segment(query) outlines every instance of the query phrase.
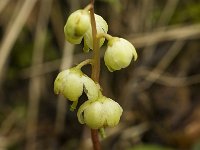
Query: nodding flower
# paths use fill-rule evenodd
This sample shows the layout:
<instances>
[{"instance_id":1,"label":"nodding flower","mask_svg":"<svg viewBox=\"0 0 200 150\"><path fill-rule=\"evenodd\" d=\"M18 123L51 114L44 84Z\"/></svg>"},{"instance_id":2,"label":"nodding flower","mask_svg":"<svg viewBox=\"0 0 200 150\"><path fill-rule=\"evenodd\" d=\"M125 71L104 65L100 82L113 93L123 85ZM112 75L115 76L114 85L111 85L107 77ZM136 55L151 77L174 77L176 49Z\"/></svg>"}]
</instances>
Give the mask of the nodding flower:
<instances>
[{"instance_id":1,"label":"nodding flower","mask_svg":"<svg viewBox=\"0 0 200 150\"><path fill-rule=\"evenodd\" d=\"M74 105L75 108L77 103L77 102L79 98L82 94L84 91L88 98L93 100L97 99L99 94L100 86L97 84L90 78L86 75L79 69L75 67L74 68L68 69L61 72L60 72L55 80L54 85L54 92L57 94L61 94L66 98L71 101L75 102ZM75 109L74 107L73 109Z\"/></svg>"},{"instance_id":2,"label":"nodding flower","mask_svg":"<svg viewBox=\"0 0 200 150\"><path fill-rule=\"evenodd\" d=\"M121 68L126 68L130 64L132 59L134 59L135 62L137 58L137 53L133 45L128 41L122 38L114 37L113 37L108 41L108 45L107 48L105 52L104 59L106 65L109 70L109 71L114 72L112 71L123 69Z\"/></svg>"},{"instance_id":3,"label":"nodding flower","mask_svg":"<svg viewBox=\"0 0 200 150\"><path fill-rule=\"evenodd\" d=\"M104 96L101 95L97 100L89 100L82 104L78 110L77 117L78 115L78 119L81 124L85 124L91 128L93 129L97 129L105 127L113 127L117 125L118 124L123 111L123 110L119 104L113 100Z\"/></svg>"},{"instance_id":4,"label":"nodding flower","mask_svg":"<svg viewBox=\"0 0 200 150\"><path fill-rule=\"evenodd\" d=\"M107 33L108 30L108 26L105 20L100 16L96 14L95 13L95 18L96 24L97 34L106 33ZM89 30L87 30L86 34L84 36L84 49L83 47L84 52L88 52L91 48L92 51L93 47L93 41L92 32L92 28L90 24ZM103 44L105 40L105 38L101 38L99 41L99 46L100 48Z\"/></svg>"},{"instance_id":5,"label":"nodding flower","mask_svg":"<svg viewBox=\"0 0 200 150\"><path fill-rule=\"evenodd\" d=\"M66 40L73 44L80 44L84 35L89 28L90 26L90 16L89 11L82 9L81 9L72 13L68 18L65 26L64 27L64 31Z\"/></svg>"}]
</instances>

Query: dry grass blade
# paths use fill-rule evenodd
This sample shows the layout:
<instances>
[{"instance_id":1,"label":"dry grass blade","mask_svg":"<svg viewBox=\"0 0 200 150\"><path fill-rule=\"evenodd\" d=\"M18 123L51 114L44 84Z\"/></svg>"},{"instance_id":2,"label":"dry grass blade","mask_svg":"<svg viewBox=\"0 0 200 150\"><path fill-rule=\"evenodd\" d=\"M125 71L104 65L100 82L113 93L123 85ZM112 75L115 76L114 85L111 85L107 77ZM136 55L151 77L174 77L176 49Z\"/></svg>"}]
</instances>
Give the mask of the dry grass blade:
<instances>
[{"instance_id":1,"label":"dry grass blade","mask_svg":"<svg viewBox=\"0 0 200 150\"><path fill-rule=\"evenodd\" d=\"M143 84L141 82L141 89L139 87L138 90L142 90L149 88L162 74L163 74L166 69L172 62L182 49L183 45L184 47L185 42L183 41L176 41L171 47L165 55L160 61L154 69L153 67L153 69L145 78L145 80ZM150 82L145 82L147 81L152 81ZM156 75L155 73L156 71Z\"/></svg>"},{"instance_id":2,"label":"dry grass blade","mask_svg":"<svg viewBox=\"0 0 200 150\"><path fill-rule=\"evenodd\" d=\"M39 102L41 93L41 89L43 78L38 76L36 77L31 79L29 89L29 104L28 108L27 125L27 143L26 148L32 150L37 149L36 142L35 144L36 136L37 124L37 120L39 108ZM35 39L34 44L34 48L32 61L32 65L41 64L43 61L43 56L45 43L47 31L47 25L49 20L50 12L52 4L52 0L42 0L41 3L38 21L37 23ZM31 71L32 75L35 71L38 71L33 68Z\"/></svg>"},{"instance_id":3,"label":"dry grass blade","mask_svg":"<svg viewBox=\"0 0 200 150\"><path fill-rule=\"evenodd\" d=\"M168 0L164 8L164 10L163 10L161 15L158 21L157 26L166 26L169 22L171 19L171 18L175 11L179 2L179 0Z\"/></svg>"},{"instance_id":4,"label":"dry grass blade","mask_svg":"<svg viewBox=\"0 0 200 150\"><path fill-rule=\"evenodd\" d=\"M163 11L162 12L158 21L156 25L155 25L156 27L161 26L167 26L168 22L170 21L173 14L174 14L179 1L180 0L168 0L166 3L166 4ZM147 45L145 49L143 50L144 56L144 61L147 60L147 61L153 58L153 55L156 48L156 44L158 43L154 43L154 44Z\"/></svg>"},{"instance_id":5,"label":"dry grass blade","mask_svg":"<svg viewBox=\"0 0 200 150\"><path fill-rule=\"evenodd\" d=\"M157 80L155 81L155 79L149 78L148 77L148 81L152 82L157 82L155 83L161 84L166 86L177 87L189 86L191 85L200 83L200 74L198 74L186 77L175 77L171 75L167 75L163 74L162 75L161 77L159 73L150 71L146 69L142 68L141 68L138 73L142 76L146 76L150 74L150 73L155 75L152 76L160 76Z\"/></svg>"},{"instance_id":6,"label":"dry grass blade","mask_svg":"<svg viewBox=\"0 0 200 150\"><path fill-rule=\"evenodd\" d=\"M200 37L200 24L193 24L188 26L180 27L168 28L167 31L165 27L165 29L161 29L157 31L155 31L151 33L147 33L135 36L135 38L129 38L130 41L138 48L144 47L146 46L150 46L158 43L164 41L182 40L187 39L191 39L196 37Z\"/></svg>"},{"instance_id":7,"label":"dry grass blade","mask_svg":"<svg viewBox=\"0 0 200 150\"><path fill-rule=\"evenodd\" d=\"M1 80L3 73L3 71L2 71L8 57L15 42L27 19L35 4L37 0L26 0L23 5L15 20L14 20L12 25L11 27L7 29L5 36L4 36L2 41L0 45L0 83L1 85Z\"/></svg>"},{"instance_id":8,"label":"dry grass blade","mask_svg":"<svg viewBox=\"0 0 200 150\"><path fill-rule=\"evenodd\" d=\"M60 59L55 60L43 63L44 64L38 64L34 66L32 66L28 68L21 70L20 75L22 79L24 79L31 78L35 76L39 76L50 73L58 69L59 68L63 58L68 59L68 56L67 56L65 57L64 57ZM84 55L80 54L75 54L73 58L73 64L77 64L77 63L82 61L86 59L91 57L91 53L89 53ZM33 73L35 74L32 74L30 73L32 69L38 70L37 71ZM49 67L50 66L52 67Z\"/></svg>"},{"instance_id":9,"label":"dry grass blade","mask_svg":"<svg viewBox=\"0 0 200 150\"><path fill-rule=\"evenodd\" d=\"M10 0L4 0L0 1L0 15L1 13L5 7L6 7Z\"/></svg>"},{"instance_id":10,"label":"dry grass blade","mask_svg":"<svg viewBox=\"0 0 200 150\"><path fill-rule=\"evenodd\" d=\"M124 105L125 105L127 100L130 98L133 91L136 92L141 92L151 87L154 82L158 80L161 75L162 74L163 74L165 70L171 63L181 50L184 45L185 42L183 41L176 41L171 47L168 51L163 58L159 59L161 60L157 65L156 67L152 69L152 71L148 74L146 76L143 82L140 82L139 86L135 81L135 78L132 78L126 85L123 89L123 90L120 95L120 99L123 99L123 97L126 97L126 100L123 100ZM139 69L134 72L137 72L139 76L140 75L139 70ZM157 72L156 74L154 73Z\"/></svg>"}]
</instances>

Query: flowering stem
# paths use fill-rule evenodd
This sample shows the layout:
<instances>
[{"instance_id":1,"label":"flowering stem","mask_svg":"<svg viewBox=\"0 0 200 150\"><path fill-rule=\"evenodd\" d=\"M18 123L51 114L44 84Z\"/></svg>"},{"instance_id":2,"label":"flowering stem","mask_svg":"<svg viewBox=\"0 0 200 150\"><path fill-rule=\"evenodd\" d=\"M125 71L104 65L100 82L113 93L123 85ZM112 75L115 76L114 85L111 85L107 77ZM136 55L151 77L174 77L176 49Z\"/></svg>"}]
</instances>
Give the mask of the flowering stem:
<instances>
[{"instance_id":1,"label":"flowering stem","mask_svg":"<svg viewBox=\"0 0 200 150\"><path fill-rule=\"evenodd\" d=\"M106 33L99 33L98 35L97 33L97 37L96 35L97 39L103 38L106 38L108 41L112 39L113 37L110 35Z\"/></svg>"},{"instance_id":2,"label":"flowering stem","mask_svg":"<svg viewBox=\"0 0 200 150\"><path fill-rule=\"evenodd\" d=\"M98 82L99 80L100 65L100 61L99 46L99 41L96 36L97 36L96 21L95 22L94 9L94 0L91 0L92 7L91 7L90 11L91 23L92 29L93 45L93 59L92 74L91 76L94 81Z\"/></svg>"},{"instance_id":3,"label":"flowering stem","mask_svg":"<svg viewBox=\"0 0 200 150\"><path fill-rule=\"evenodd\" d=\"M91 9L92 5L90 4L88 5L83 9L89 11Z\"/></svg>"},{"instance_id":4,"label":"flowering stem","mask_svg":"<svg viewBox=\"0 0 200 150\"><path fill-rule=\"evenodd\" d=\"M78 103L78 99L77 101L74 101L70 108L70 111L74 111L75 110Z\"/></svg>"},{"instance_id":5,"label":"flowering stem","mask_svg":"<svg viewBox=\"0 0 200 150\"><path fill-rule=\"evenodd\" d=\"M100 62L99 45L99 39L97 39L96 34L97 36L96 21L95 23L94 8L94 0L91 0L91 7L90 11L91 23L92 29L93 45L93 57L92 72L91 77L95 82L99 82L100 66ZM98 136L98 130L96 129L91 129L91 136L93 145L93 149L96 150L101 150L101 148Z\"/></svg>"},{"instance_id":6,"label":"flowering stem","mask_svg":"<svg viewBox=\"0 0 200 150\"><path fill-rule=\"evenodd\" d=\"M84 66L88 64L92 64L93 60L91 59L87 59L83 61L76 66L77 69L80 69Z\"/></svg>"}]
</instances>

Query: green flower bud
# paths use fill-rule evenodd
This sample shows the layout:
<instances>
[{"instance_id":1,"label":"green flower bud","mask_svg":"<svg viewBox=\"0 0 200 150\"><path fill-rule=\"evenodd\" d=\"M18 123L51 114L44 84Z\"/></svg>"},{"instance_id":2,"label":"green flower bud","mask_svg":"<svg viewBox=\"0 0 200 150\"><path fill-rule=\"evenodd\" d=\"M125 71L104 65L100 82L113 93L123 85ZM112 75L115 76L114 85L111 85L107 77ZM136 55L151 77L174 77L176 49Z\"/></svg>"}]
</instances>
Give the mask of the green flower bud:
<instances>
[{"instance_id":1,"label":"green flower bud","mask_svg":"<svg viewBox=\"0 0 200 150\"><path fill-rule=\"evenodd\" d=\"M80 9L74 12L70 15L67 21L65 26L64 27L64 31L66 40L73 44L80 44L83 37L87 30L89 29L90 25L90 16L89 11Z\"/></svg>"},{"instance_id":2,"label":"green flower bud","mask_svg":"<svg viewBox=\"0 0 200 150\"><path fill-rule=\"evenodd\" d=\"M77 101L78 99L82 94L83 88L83 84L81 78L81 76L84 74L79 70L77 70L73 68L73 69L66 70L59 73L54 83L54 92L57 94L63 94L65 98L67 98L72 101Z\"/></svg>"},{"instance_id":3,"label":"green flower bud","mask_svg":"<svg viewBox=\"0 0 200 150\"><path fill-rule=\"evenodd\" d=\"M73 68L60 72L55 80L54 85L54 91L56 94L60 94L65 95L63 96L71 101L77 101L84 91L85 91L87 97L94 100L98 98L100 88L101 87L97 84L90 78L84 74L83 73L79 68L78 70L75 66L75 68Z\"/></svg>"},{"instance_id":4,"label":"green flower bud","mask_svg":"<svg viewBox=\"0 0 200 150\"><path fill-rule=\"evenodd\" d=\"M84 124L84 123L88 126L93 129L98 129L104 127L113 127L117 125L118 124L123 111L123 110L119 104L111 99L104 96L101 96L98 100L94 101L93 100L89 100L82 104L79 109L77 114L79 122L82 124Z\"/></svg>"},{"instance_id":5,"label":"green flower bud","mask_svg":"<svg viewBox=\"0 0 200 150\"><path fill-rule=\"evenodd\" d=\"M128 41L122 38L114 37L112 39L108 41L108 46L105 52L104 59L106 65L110 72L112 72L116 70L121 70L119 69L125 68L130 64L133 57L134 57L134 62L137 58L137 53L133 45Z\"/></svg>"},{"instance_id":6,"label":"green flower bud","mask_svg":"<svg viewBox=\"0 0 200 150\"><path fill-rule=\"evenodd\" d=\"M103 33L107 33L108 29L108 26L105 20L100 16L96 14L95 13L95 17L97 32L97 34ZM92 28L90 24L89 30L87 30L86 34L84 36L84 52L88 52L91 49L93 49L93 43L92 32ZM100 48L103 44L105 40L105 38L101 38L99 42L99 46Z\"/></svg>"}]
</instances>

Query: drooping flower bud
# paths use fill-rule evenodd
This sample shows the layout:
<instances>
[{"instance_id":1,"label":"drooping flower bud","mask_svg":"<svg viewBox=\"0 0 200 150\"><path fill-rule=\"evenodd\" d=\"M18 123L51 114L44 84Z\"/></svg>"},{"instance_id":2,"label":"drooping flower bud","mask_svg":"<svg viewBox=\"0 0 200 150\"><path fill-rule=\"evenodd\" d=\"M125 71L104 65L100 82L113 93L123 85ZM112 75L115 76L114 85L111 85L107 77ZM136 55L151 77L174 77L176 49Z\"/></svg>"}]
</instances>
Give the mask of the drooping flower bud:
<instances>
[{"instance_id":1,"label":"drooping flower bud","mask_svg":"<svg viewBox=\"0 0 200 150\"><path fill-rule=\"evenodd\" d=\"M112 72L116 70L121 70L119 69L126 68L131 62L132 58L134 58L134 62L137 58L137 53L133 45L128 41L122 38L114 37L108 41L108 45L106 51L105 50L104 60L106 65L110 72Z\"/></svg>"},{"instance_id":2,"label":"drooping flower bud","mask_svg":"<svg viewBox=\"0 0 200 150\"><path fill-rule=\"evenodd\" d=\"M81 9L74 12L70 15L67 21L65 26L64 27L64 31L66 40L73 44L80 44L83 37L87 30L89 29L90 25L90 16L89 11Z\"/></svg>"},{"instance_id":3,"label":"drooping flower bud","mask_svg":"<svg viewBox=\"0 0 200 150\"><path fill-rule=\"evenodd\" d=\"M103 33L107 33L108 29L108 26L105 20L100 16L96 14L95 13L95 18L96 24L97 34ZM87 30L86 34L84 36L84 52L88 52L91 49L93 49L93 41L92 32L92 28L90 24L89 30ZM105 40L105 38L101 38L99 42L99 46L100 48L103 44Z\"/></svg>"},{"instance_id":4,"label":"drooping flower bud","mask_svg":"<svg viewBox=\"0 0 200 150\"><path fill-rule=\"evenodd\" d=\"M98 129L104 127L113 127L117 125L118 124L123 111L123 110L119 104L111 99L104 96L100 96L98 100L94 101L93 100L89 100L82 104L79 109L77 114L79 122L82 124L84 124L84 123L88 126L93 129Z\"/></svg>"},{"instance_id":5,"label":"drooping flower bud","mask_svg":"<svg viewBox=\"0 0 200 150\"><path fill-rule=\"evenodd\" d=\"M54 91L56 94L60 94L64 95L64 97L69 99L71 101L77 101L80 96L82 95L83 89L83 85L81 77L82 77L83 73L81 71L74 68L66 70L65 70L59 73L54 83Z\"/></svg>"},{"instance_id":6,"label":"drooping flower bud","mask_svg":"<svg viewBox=\"0 0 200 150\"><path fill-rule=\"evenodd\" d=\"M100 86L97 84L90 78L84 74L83 73L81 70L75 67L61 72L60 72L55 80L54 85L54 91L56 94L60 94L65 95L63 96L71 101L78 101L79 97L82 95L83 91L85 92L88 98L94 100L98 98L100 89Z\"/></svg>"}]
</instances>

